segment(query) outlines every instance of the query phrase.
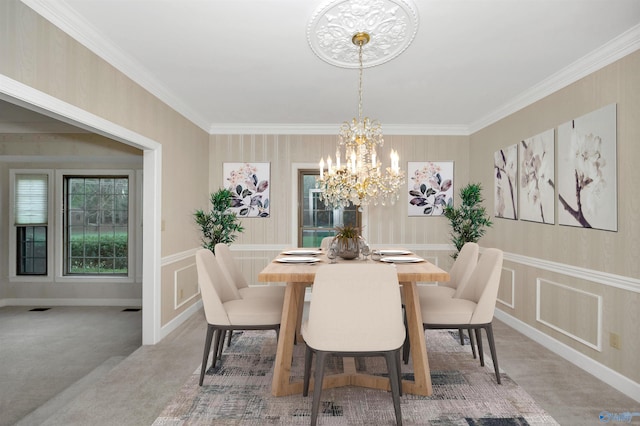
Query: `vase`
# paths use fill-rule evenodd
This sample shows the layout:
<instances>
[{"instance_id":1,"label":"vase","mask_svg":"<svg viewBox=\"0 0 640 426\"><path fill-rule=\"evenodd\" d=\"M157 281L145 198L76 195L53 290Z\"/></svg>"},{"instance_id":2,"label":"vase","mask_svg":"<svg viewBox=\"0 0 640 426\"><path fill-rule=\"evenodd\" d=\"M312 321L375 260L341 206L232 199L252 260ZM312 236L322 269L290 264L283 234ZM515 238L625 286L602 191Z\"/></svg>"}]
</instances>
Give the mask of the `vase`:
<instances>
[{"instance_id":1,"label":"vase","mask_svg":"<svg viewBox=\"0 0 640 426\"><path fill-rule=\"evenodd\" d=\"M335 238L334 241L336 250L339 257L345 260L351 260L359 257L360 251L359 239L345 238Z\"/></svg>"}]
</instances>

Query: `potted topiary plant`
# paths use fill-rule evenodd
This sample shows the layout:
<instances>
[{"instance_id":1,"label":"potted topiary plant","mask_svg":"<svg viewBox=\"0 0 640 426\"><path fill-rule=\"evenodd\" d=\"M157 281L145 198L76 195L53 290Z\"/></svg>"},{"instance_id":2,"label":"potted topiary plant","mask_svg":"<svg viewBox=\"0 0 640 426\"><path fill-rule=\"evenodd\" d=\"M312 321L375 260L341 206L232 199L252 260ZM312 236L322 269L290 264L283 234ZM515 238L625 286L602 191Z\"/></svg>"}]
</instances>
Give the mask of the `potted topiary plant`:
<instances>
[{"instance_id":1,"label":"potted topiary plant","mask_svg":"<svg viewBox=\"0 0 640 426\"><path fill-rule=\"evenodd\" d=\"M222 188L210 195L211 210L207 212L198 209L194 214L195 221L200 227L202 234L202 246L214 252L214 248L216 244L221 243L229 244L236 240L237 234L244 231L239 218L229 208L232 206L233 194L227 189Z\"/></svg>"},{"instance_id":2,"label":"potted topiary plant","mask_svg":"<svg viewBox=\"0 0 640 426\"><path fill-rule=\"evenodd\" d=\"M492 223L490 220L485 208L480 204L484 201L481 195L482 188L480 183L471 183L460 189L459 193L461 201L460 208L455 208L451 205L446 206L443 213L445 217L449 219L451 227L451 239L457 250L452 256L455 260L463 245L467 242L477 242L486 232L486 227L491 227Z\"/></svg>"},{"instance_id":3,"label":"potted topiary plant","mask_svg":"<svg viewBox=\"0 0 640 426\"><path fill-rule=\"evenodd\" d=\"M359 241L359 229L353 226L346 225L341 227L336 227L337 231L336 235L332 243L336 248L337 255L343 259L348 260L357 258L359 255L360 246Z\"/></svg>"}]
</instances>

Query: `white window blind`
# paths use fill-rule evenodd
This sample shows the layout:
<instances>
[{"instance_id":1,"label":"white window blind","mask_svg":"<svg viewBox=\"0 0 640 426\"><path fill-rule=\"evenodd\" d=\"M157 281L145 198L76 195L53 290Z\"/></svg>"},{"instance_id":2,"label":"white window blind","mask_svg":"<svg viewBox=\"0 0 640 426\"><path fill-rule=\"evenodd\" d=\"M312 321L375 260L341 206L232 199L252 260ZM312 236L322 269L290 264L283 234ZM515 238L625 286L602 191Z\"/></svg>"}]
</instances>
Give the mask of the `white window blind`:
<instances>
[{"instance_id":1,"label":"white window blind","mask_svg":"<svg viewBox=\"0 0 640 426\"><path fill-rule=\"evenodd\" d=\"M47 209L48 203L48 176L45 174L15 174L15 225L45 225L48 221L48 213Z\"/></svg>"}]
</instances>

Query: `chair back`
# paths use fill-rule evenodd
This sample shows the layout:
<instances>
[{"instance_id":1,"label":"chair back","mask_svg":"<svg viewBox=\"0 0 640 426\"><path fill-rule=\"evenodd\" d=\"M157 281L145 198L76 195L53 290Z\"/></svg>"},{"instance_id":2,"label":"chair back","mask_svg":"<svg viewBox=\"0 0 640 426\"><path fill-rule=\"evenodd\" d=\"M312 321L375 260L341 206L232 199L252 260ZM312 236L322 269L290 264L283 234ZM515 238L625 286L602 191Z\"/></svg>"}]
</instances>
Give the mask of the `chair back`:
<instances>
[{"instance_id":1,"label":"chair back","mask_svg":"<svg viewBox=\"0 0 640 426\"><path fill-rule=\"evenodd\" d=\"M399 286L396 269L391 265L353 264L322 265L317 271L312 289L312 299L310 303L308 322L303 326L303 335L309 346L317 350L349 352L378 351L394 350L402 346L405 336Z\"/></svg>"},{"instance_id":2,"label":"chair back","mask_svg":"<svg viewBox=\"0 0 640 426\"><path fill-rule=\"evenodd\" d=\"M479 245L476 243L468 242L463 245L452 267L449 272L450 278L449 282L441 283L443 285L456 289L455 297L459 297L462 292L478 261Z\"/></svg>"},{"instance_id":3,"label":"chair back","mask_svg":"<svg viewBox=\"0 0 640 426\"><path fill-rule=\"evenodd\" d=\"M331 243L334 238L334 236L328 236L330 237L325 237L321 240L321 244L320 248L325 251L327 251L329 248Z\"/></svg>"},{"instance_id":4,"label":"chair back","mask_svg":"<svg viewBox=\"0 0 640 426\"><path fill-rule=\"evenodd\" d=\"M248 287L248 284L245 278L237 264L228 245L223 243L219 243L214 246L215 256L222 271L230 282L238 289Z\"/></svg>"},{"instance_id":5,"label":"chair back","mask_svg":"<svg viewBox=\"0 0 640 426\"><path fill-rule=\"evenodd\" d=\"M463 297L476 303L476 307L470 321L470 324L483 324L490 323L493 319L502 269L503 259L503 252L498 249L491 248L484 251L479 260L467 284L465 291L467 297Z\"/></svg>"},{"instance_id":6,"label":"chair back","mask_svg":"<svg viewBox=\"0 0 640 426\"><path fill-rule=\"evenodd\" d=\"M241 298L235 296L232 287L221 270L215 257L211 251L207 249L199 249L195 254L198 280L206 318L209 324L218 325L231 325L224 306L225 302Z\"/></svg>"}]
</instances>

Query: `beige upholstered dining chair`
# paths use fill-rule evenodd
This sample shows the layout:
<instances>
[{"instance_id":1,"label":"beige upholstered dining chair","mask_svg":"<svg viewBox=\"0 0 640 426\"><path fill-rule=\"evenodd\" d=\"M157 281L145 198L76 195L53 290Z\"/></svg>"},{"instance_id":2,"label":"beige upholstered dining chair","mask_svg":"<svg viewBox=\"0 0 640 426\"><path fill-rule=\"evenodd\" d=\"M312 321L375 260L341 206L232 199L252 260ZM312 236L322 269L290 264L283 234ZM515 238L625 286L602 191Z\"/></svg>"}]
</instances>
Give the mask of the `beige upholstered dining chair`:
<instances>
[{"instance_id":1,"label":"beige upholstered dining chair","mask_svg":"<svg viewBox=\"0 0 640 426\"><path fill-rule=\"evenodd\" d=\"M397 425L402 425L400 406L401 385L400 376L400 352L405 336L399 286L396 269L390 265L354 264L334 264L321 266L317 271L312 289L308 320L303 323L301 332L306 344L303 396L308 396L312 358L316 354L313 397L311 419L311 425L316 425L324 374L325 362L328 355L353 357L354 356L384 356L387 364Z\"/></svg>"},{"instance_id":2,"label":"beige upholstered dining chair","mask_svg":"<svg viewBox=\"0 0 640 426\"><path fill-rule=\"evenodd\" d=\"M423 323L425 329L474 329L475 333L481 365L484 366L484 355L482 347L481 329L485 330L489 344L497 381L500 385L500 377L493 333L492 326L503 261L503 251L496 249L486 249L481 256L460 298L434 298L422 299L420 303Z\"/></svg>"},{"instance_id":3,"label":"beige upholstered dining chair","mask_svg":"<svg viewBox=\"0 0 640 426\"><path fill-rule=\"evenodd\" d=\"M479 251L479 244L467 241L462 247L449 272L450 278L448 282L439 283L438 285L420 286L417 287L418 293L420 299L437 297L443 297L447 298L456 297L460 297L477 263ZM473 357L476 357L474 341L469 329L469 335ZM460 344L464 345L463 329L459 329L459 334ZM408 347L406 347L403 356L405 363L408 363Z\"/></svg>"},{"instance_id":4,"label":"beige upholstered dining chair","mask_svg":"<svg viewBox=\"0 0 640 426\"><path fill-rule=\"evenodd\" d=\"M238 290L241 298L264 297L274 297L282 301L284 300L284 295L286 287L275 285L262 285L250 286L246 280L233 256L229 246L223 243L219 243L215 245L215 256L222 271L230 282L234 284Z\"/></svg>"},{"instance_id":5,"label":"beige upholstered dining chair","mask_svg":"<svg viewBox=\"0 0 640 426\"><path fill-rule=\"evenodd\" d=\"M196 253L196 262L198 279L206 318L208 324L199 383L202 386L212 341L215 333L212 367L214 366L222 351L222 346L225 331L242 330L251 330L274 329L278 335L282 312L282 302L272 297L264 297L242 298L235 286L228 281L226 276L221 270L213 253L207 249L199 249Z\"/></svg>"},{"instance_id":6,"label":"beige upholstered dining chair","mask_svg":"<svg viewBox=\"0 0 640 426\"><path fill-rule=\"evenodd\" d=\"M219 243L214 246L215 256L222 271L226 276L228 281L234 284L242 298L259 298L268 297L277 299L283 304L286 287L276 285L272 286L268 285L249 286L237 263L234 258L232 253L228 245L224 243ZM231 345L232 333L230 330L228 333L227 345ZM222 340L224 341L224 333L223 332Z\"/></svg>"},{"instance_id":7,"label":"beige upholstered dining chair","mask_svg":"<svg viewBox=\"0 0 640 426\"><path fill-rule=\"evenodd\" d=\"M418 286L418 293L420 298L439 297L459 297L476 265L478 259L479 247L477 243L467 242L463 246L454 263L449 272L450 277L450 281L440 283L436 286Z\"/></svg>"}]
</instances>

